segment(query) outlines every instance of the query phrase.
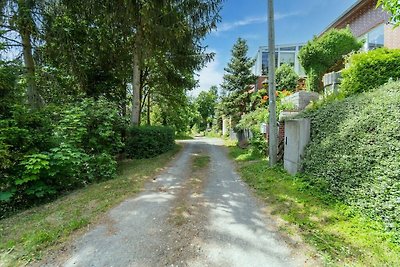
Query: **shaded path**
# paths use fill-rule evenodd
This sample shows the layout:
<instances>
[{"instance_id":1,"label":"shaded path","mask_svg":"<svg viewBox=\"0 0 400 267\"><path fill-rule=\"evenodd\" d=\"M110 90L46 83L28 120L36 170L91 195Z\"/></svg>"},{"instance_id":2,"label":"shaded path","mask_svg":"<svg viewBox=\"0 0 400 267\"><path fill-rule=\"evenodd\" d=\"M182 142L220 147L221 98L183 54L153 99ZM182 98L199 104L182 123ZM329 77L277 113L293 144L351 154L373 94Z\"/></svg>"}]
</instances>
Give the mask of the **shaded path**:
<instances>
[{"instance_id":1,"label":"shaded path","mask_svg":"<svg viewBox=\"0 0 400 267\"><path fill-rule=\"evenodd\" d=\"M233 163L227 158L221 140L203 138L184 142L184 150L165 172L160 175L152 182L148 183L145 190L135 198L126 200L107 214L103 222L74 242L70 255L63 255L45 265L50 266L191 266L305 266L306 258L301 255L294 255L292 250L274 229L272 221L263 215L261 206L235 172ZM182 226L171 223L169 217L182 190L186 190L191 174L191 159L194 153L209 155L211 159L209 169L205 174L204 192L198 200L197 204L190 207L193 211L192 216L197 216ZM188 236L179 227L193 227L197 228L195 236Z\"/></svg>"}]
</instances>

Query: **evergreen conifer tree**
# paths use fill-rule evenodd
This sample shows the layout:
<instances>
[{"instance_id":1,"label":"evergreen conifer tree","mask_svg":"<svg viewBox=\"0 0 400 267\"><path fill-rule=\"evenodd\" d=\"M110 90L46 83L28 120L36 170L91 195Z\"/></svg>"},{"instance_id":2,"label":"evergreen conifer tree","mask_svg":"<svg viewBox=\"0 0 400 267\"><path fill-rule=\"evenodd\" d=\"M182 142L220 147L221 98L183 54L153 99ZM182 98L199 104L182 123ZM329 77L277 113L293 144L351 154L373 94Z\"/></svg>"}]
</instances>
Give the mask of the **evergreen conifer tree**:
<instances>
[{"instance_id":1,"label":"evergreen conifer tree","mask_svg":"<svg viewBox=\"0 0 400 267\"><path fill-rule=\"evenodd\" d=\"M223 77L223 82L221 86L224 91L223 103L224 107L224 113L232 117L232 121L234 125L239 122L240 119L243 114L249 111L250 107L250 85L255 84L256 76L252 74L251 69L255 62L255 60L247 57L248 47L246 40L239 37L232 50L232 56L230 61L225 69L225 73Z\"/></svg>"}]
</instances>

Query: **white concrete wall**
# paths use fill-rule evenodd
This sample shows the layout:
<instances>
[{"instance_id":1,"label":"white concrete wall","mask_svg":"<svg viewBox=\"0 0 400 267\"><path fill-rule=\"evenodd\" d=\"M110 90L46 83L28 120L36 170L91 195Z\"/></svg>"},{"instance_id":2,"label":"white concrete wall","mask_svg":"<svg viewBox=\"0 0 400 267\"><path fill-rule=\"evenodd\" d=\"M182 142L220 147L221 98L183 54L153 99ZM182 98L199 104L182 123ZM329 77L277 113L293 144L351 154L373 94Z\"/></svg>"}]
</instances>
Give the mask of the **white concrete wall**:
<instances>
[{"instance_id":1,"label":"white concrete wall","mask_svg":"<svg viewBox=\"0 0 400 267\"><path fill-rule=\"evenodd\" d=\"M312 101L314 101L318 100L320 96L319 94L315 92L299 91L292 95L285 97L280 101L284 104L289 103L293 104L298 111L304 110L308 104Z\"/></svg>"}]
</instances>

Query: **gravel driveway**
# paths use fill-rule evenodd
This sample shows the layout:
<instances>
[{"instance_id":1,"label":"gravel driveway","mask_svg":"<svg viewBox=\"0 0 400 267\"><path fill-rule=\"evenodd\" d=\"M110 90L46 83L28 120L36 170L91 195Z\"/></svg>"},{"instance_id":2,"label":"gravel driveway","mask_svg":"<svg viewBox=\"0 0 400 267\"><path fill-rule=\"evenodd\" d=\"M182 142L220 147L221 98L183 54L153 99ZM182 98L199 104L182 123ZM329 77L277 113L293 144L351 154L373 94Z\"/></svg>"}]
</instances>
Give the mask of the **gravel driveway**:
<instances>
[{"instance_id":1,"label":"gravel driveway","mask_svg":"<svg viewBox=\"0 0 400 267\"><path fill-rule=\"evenodd\" d=\"M145 190L136 197L125 201L109 212L101 223L79 238L71 246L70 251L45 264L45 266L242 266L300 266L311 265L305 255L297 249L293 248L288 239L277 232L274 221L266 216L262 209L262 205L252 194L236 173L234 164L227 157L222 141L218 139L198 138L194 140L184 141L184 150L163 173L147 184ZM209 156L210 164L201 170L194 170L192 166L193 158L198 155Z\"/></svg>"}]
</instances>

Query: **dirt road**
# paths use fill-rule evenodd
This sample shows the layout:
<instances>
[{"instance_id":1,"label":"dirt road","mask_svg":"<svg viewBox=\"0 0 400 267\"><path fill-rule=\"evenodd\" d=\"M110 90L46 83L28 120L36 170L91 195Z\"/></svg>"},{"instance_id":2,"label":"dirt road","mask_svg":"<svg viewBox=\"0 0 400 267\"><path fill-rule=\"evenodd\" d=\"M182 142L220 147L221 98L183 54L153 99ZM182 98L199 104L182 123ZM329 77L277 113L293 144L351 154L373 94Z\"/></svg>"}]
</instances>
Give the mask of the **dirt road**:
<instances>
[{"instance_id":1,"label":"dirt road","mask_svg":"<svg viewBox=\"0 0 400 267\"><path fill-rule=\"evenodd\" d=\"M276 229L274 221L264 214L261 205L236 173L234 165L227 157L221 140L215 139L200 138L195 140L185 141L185 147L182 153L172 162L170 167L147 185L144 191L135 198L126 200L108 213L102 222L73 243L69 251L47 262L45 266L242 266L302 266L309 265L306 257L298 250L293 248Z\"/></svg>"}]
</instances>

